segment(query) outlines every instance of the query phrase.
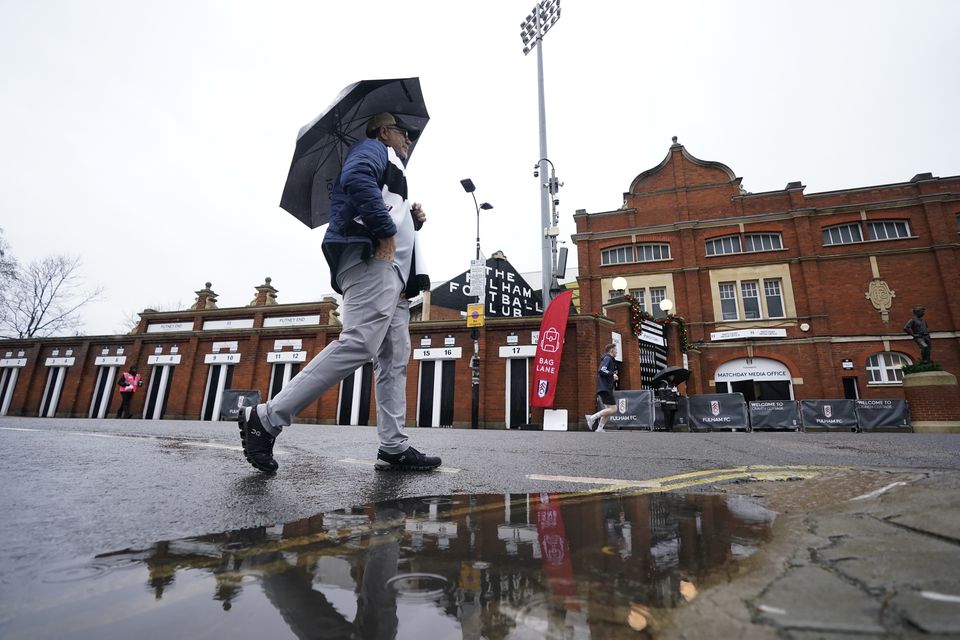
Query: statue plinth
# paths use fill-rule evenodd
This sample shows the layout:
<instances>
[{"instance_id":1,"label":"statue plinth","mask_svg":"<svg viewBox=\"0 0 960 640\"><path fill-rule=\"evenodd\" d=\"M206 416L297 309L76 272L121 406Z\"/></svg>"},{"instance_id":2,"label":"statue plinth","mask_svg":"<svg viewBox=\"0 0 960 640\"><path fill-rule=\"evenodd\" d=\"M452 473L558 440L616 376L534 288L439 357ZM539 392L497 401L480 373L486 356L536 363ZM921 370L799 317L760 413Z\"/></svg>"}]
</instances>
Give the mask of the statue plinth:
<instances>
[{"instance_id":1,"label":"statue plinth","mask_svg":"<svg viewBox=\"0 0 960 640\"><path fill-rule=\"evenodd\" d=\"M910 408L913 430L918 433L960 433L960 388L955 375L945 371L929 371L905 374L903 380L903 390Z\"/></svg>"}]
</instances>

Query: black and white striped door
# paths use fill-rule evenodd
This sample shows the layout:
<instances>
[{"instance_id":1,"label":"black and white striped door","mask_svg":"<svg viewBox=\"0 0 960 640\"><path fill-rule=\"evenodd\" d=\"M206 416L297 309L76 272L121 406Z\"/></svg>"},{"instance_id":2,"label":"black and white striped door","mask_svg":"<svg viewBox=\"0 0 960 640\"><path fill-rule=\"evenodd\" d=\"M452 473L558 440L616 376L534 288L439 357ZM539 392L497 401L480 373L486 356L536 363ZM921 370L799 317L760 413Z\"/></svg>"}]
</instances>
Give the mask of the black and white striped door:
<instances>
[{"instance_id":1,"label":"black and white striped door","mask_svg":"<svg viewBox=\"0 0 960 640\"><path fill-rule=\"evenodd\" d=\"M143 416L144 419L162 419L165 412L170 389L170 378L175 366L171 364L156 364L151 367Z\"/></svg>"},{"instance_id":2,"label":"black and white striped door","mask_svg":"<svg viewBox=\"0 0 960 640\"><path fill-rule=\"evenodd\" d=\"M0 368L0 416L6 415L9 408L18 377L19 371L19 367L12 366Z\"/></svg>"},{"instance_id":3,"label":"black and white striped door","mask_svg":"<svg viewBox=\"0 0 960 640\"><path fill-rule=\"evenodd\" d=\"M278 362L272 365L268 399L273 399L282 389L299 371L301 366L299 362Z\"/></svg>"},{"instance_id":4,"label":"black and white striped door","mask_svg":"<svg viewBox=\"0 0 960 640\"><path fill-rule=\"evenodd\" d=\"M535 356L536 344L523 345L515 344L509 344L499 348L499 356L505 360L505 420L507 428L517 428L530 422L529 388L530 384L529 369L531 360Z\"/></svg>"},{"instance_id":5,"label":"black and white striped door","mask_svg":"<svg viewBox=\"0 0 960 640\"><path fill-rule=\"evenodd\" d=\"M223 391L230 388L234 366L230 364L209 364L201 416L201 420L208 421L219 421Z\"/></svg>"},{"instance_id":6,"label":"black and white striped door","mask_svg":"<svg viewBox=\"0 0 960 640\"><path fill-rule=\"evenodd\" d=\"M121 368L118 366L99 366L90 407L88 413L88 418L104 418L109 414L110 406L114 397L118 392L118 388L115 383L117 371Z\"/></svg>"},{"instance_id":7,"label":"black and white striped door","mask_svg":"<svg viewBox=\"0 0 960 640\"><path fill-rule=\"evenodd\" d=\"M48 372L39 413L39 417L54 417L59 403L68 369L76 363L71 349L67 349L66 356L60 356L59 350L54 349L50 358L46 358L45 362Z\"/></svg>"},{"instance_id":8,"label":"black and white striped door","mask_svg":"<svg viewBox=\"0 0 960 640\"><path fill-rule=\"evenodd\" d=\"M337 417L337 424L346 425L370 425L373 370L373 363L369 362L357 369L353 374L348 376L341 381L339 391Z\"/></svg>"},{"instance_id":9,"label":"black and white striped door","mask_svg":"<svg viewBox=\"0 0 960 640\"><path fill-rule=\"evenodd\" d=\"M41 417L54 417L57 409L68 367L64 366L51 366L49 367L40 410L38 416Z\"/></svg>"}]
</instances>

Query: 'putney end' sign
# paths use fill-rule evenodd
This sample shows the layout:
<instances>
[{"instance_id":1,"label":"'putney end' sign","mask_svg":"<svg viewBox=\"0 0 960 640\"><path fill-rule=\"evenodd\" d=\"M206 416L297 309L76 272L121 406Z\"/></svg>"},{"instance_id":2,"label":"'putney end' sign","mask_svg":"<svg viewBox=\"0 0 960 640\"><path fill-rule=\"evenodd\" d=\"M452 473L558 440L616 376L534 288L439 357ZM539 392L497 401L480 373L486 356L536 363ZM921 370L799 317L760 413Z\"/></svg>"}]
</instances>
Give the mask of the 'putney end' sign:
<instances>
[{"instance_id":1,"label":"'putney end' sign","mask_svg":"<svg viewBox=\"0 0 960 640\"><path fill-rule=\"evenodd\" d=\"M486 284L483 298L486 317L511 317L538 316L543 314L542 293L533 289L512 266L507 260L489 257L486 261ZM471 289L467 270L431 291L431 304L460 311L467 311L467 305L476 301L477 292Z\"/></svg>"}]
</instances>

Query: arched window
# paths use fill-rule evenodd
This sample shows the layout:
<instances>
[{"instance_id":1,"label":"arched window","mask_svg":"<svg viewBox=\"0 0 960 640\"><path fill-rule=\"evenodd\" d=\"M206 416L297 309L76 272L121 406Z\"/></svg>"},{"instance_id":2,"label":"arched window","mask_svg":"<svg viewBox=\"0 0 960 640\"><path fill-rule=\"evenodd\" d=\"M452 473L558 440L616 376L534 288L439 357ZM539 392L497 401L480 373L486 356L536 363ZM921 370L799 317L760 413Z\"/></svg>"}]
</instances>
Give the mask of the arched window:
<instances>
[{"instance_id":1,"label":"arched window","mask_svg":"<svg viewBox=\"0 0 960 640\"><path fill-rule=\"evenodd\" d=\"M868 384L902 384L903 376L902 368L912 364L912 360L904 354L893 352L884 352L871 355L867 361Z\"/></svg>"},{"instance_id":2,"label":"arched window","mask_svg":"<svg viewBox=\"0 0 960 640\"><path fill-rule=\"evenodd\" d=\"M634 245L620 246L601 250L601 266L629 263L651 262L655 261L672 260L670 245L665 243L646 243Z\"/></svg>"}]
</instances>

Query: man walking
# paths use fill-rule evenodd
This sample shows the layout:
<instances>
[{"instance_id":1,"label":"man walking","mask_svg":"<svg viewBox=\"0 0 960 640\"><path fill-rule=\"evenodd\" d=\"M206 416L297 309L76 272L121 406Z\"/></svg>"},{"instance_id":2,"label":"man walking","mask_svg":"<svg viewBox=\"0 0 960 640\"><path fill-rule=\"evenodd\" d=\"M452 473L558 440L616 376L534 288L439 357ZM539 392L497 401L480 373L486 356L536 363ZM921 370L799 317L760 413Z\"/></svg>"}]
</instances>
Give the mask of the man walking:
<instances>
[{"instance_id":1,"label":"man walking","mask_svg":"<svg viewBox=\"0 0 960 640\"><path fill-rule=\"evenodd\" d=\"M141 378L138 372L136 365L131 365L128 372L122 372L118 381L118 386L120 387L121 405L115 417L118 419L131 417L130 406L133 395L142 384Z\"/></svg>"},{"instance_id":2,"label":"man walking","mask_svg":"<svg viewBox=\"0 0 960 640\"><path fill-rule=\"evenodd\" d=\"M321 247L331 270L331 283L335 291L343 295L343 327L338 339L323 350L269 402L240 410L238 420L244 456L253 467L270 474L279 468L273 456L274 441L284 427L290 425L294 416L316 400L323 392L372 359L376 360L375 389L379 446L375 467L379 470L420 471L433 470L442 463L439 457L427 456L410 446L403 428L406 415L406 373L410 352L408 299L429 287L429 278L417 270L416 233L427 219L421 205L409 202L404 169L411 139L419 133L388 112L371 117L366 126L366 139L355 144L348 153L332 195L330 222Z\"/></svg>"},{"instance_id":3,"label":"man walking","mask_svg":"<svg viewBox=\"0 0 960 640\"><path fill-rule=\"evenodd\" d=\"M599 411L585 416L589 430L593 430L599 418L599 424L596 428L596 432L603 432L610 415L616 414L616 404L613 394L615 384L618 379L616 359L617 349L616 344L608 344L605 348L597 374L596 389L596 396L603 408Z\"/></svg>"}]
</instances>

